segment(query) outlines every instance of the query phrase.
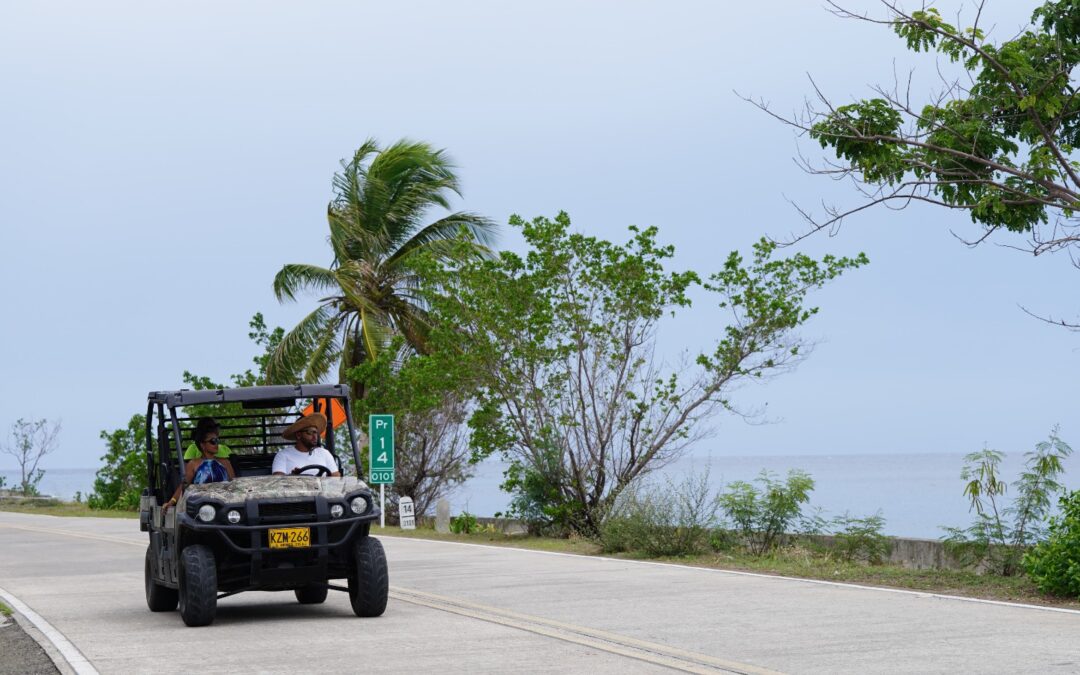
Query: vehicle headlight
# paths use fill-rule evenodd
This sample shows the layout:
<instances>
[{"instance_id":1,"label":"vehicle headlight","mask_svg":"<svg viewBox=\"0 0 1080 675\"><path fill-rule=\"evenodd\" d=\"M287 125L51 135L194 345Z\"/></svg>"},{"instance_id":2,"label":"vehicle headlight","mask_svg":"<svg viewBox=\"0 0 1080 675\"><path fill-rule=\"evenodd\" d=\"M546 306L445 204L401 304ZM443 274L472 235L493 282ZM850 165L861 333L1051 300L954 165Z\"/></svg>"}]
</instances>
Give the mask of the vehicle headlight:
<instances>
[{"instance_id":1,"label":"vehicle headlight","mask_svg":"<svg viewBox=\"0 0 1080 675\"><path fill-rule=\"evenodd\" d=\"M344 513L344 509L343 505L339 504L334 504L330 506L330 513L331 517L336 518L342 517Z\"/></svg>"},{"instance_id":2,"label":"vehicle headlight","mask_svg":"<svg viewBox=\"0 0 1080 675\"><path fill-rule=\"evenodd\" d=\"M241 520L241 513L237 510L230 510L227 514L227 518L228 522L232 524L238 524Z\"/></svg>"},{"instance_id":3,"label":"vehicle headlight","mask_svg":"<svg viewBox=\"0 0 1080 675\"><path fill-rule=\"evenodd\" d=\"M356 497L350 503L350 508L353 513L359 515L365 513L368 509L367 501L362 497Z\"/></svg>"},{"instance_id":4,"label":"vehicle headlight","mask_svg":"<svg viewBox=\"0 0 1080 675\"><path fill-rule=\"evenodd\" d=\"M215 507L209 504L204 504L199 509L197 515L198 519L204 522L209 522L213 521L216 515L216 511Z\"/></svg>"}]
</instances>

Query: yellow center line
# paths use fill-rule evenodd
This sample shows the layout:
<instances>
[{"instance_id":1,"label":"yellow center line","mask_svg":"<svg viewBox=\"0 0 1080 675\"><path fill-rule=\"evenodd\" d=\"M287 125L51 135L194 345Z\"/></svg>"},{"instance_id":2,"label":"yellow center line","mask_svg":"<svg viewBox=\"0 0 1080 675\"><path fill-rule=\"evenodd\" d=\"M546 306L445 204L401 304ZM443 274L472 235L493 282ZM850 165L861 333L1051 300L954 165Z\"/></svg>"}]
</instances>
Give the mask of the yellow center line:
<instances>
[{"instance_id":1,"label":"yellow center line","mask_svg":"<svg viewBox=\"0 0 1080 675\"><path fill-rule=\"evenodd\" d=\"M400 587L391 587L390 596L396 599L534 633L689 673L743 673L749 675L779 675L774 671L747 664L725 660L656 643L640 640L623 635L469 602L464 600Z\"/></svg>"}]
</instances>

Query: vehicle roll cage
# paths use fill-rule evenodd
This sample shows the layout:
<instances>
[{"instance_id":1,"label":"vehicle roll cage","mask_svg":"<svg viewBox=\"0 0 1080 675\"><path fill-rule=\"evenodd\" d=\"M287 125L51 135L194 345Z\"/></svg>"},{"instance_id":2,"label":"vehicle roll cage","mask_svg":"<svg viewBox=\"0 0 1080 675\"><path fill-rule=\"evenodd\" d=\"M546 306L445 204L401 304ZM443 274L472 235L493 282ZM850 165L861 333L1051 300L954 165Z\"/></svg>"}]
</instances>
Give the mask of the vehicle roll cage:
<instances>
[{"instance_id":1,"label":"vehicle roll cage","mask_svg":"<svg viewBox=\"0 0 1080 675\"><path fill-rule=\"evenodd\" d=\"M334 427L341 421L334 418L333 400L337 400L344 411L347 430L347 442L351 449L357 476L362 479L360 455L349 400L348 386L340 384L304 384L198 390L154 391L148 395L145 434L148 485L161 502L166 498L164 492L172 490L179 480L171 467L178 467L180 477L184 475L185 463L183 459L185 440L191 442L195 417L181 417L177 410L188 406L239 403L243 409L258 409L266 412L214 415L221 428L220 438L239 456L246 454L268 455L270 450L293 445L281 437L281 432L294 421L295 412L290 409L300 400L311 400L315 410L327 416L326 448L336 456ZM261 453L244 453L244 451L262 449ZM175 464L169 460L169 455L175 453ZM160 484L163 477L167 485Z\"/></svg>"}]
</instances>

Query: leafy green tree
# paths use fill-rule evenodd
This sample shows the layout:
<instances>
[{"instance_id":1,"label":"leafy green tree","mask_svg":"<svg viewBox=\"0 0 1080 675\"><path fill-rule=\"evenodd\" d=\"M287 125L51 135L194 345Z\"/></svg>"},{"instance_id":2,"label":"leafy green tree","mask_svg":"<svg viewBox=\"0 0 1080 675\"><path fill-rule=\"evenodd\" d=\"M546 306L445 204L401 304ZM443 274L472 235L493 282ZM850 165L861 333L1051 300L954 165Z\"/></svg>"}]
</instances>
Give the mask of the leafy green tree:
<instances>
[{"instance_id":1,"label":"leafy green tree","mask_svg":"<svg viewBox=\"0 0 1080 675\"><path fill-rule=\"evenodd\" d=\"M401 495L413 498L415 512L420 515L427 514L438 499L447 495L471 475L466 423L468 412L469 380L458 359L415 354L401 360L397 359L403 338L397 337L372 360L365 361L348 372L349 381L359 383L365 390L365 397L354 402L355 419L362 426L366 426L369 414L391 414L395 415L396 455L395 483L390 487L390 502L395 505Z\"/></svg>"},{"instance_id":2,"label":"leafy green tree","mask_svg":"<svg viewBox=\"0 0 1080 675\"><path fill-rule=\"evenodd\" d=\"M877 96L845 105L835 105L818 89L819 104L810 104L802 117L781 119L803 131L837 156L822 167L807 165L809 171L852 180L867 201L852 208L828 208L824 218L806 214L811 232L837 227L843 218L876 203L897 207L922 202L966 212L984 231L968 243L977 243L1002 230L1021 236L1010 244L1036 254L1077 247L1078 239L1076 210L1080 200L1080 168L1076 153L1080 132L1080 103L1073 75L1080 62L1080 4L1072 0L1053 0L1034 10L1030 27L1014 37L996 43L986 37L982 2L977 2L971 26L963 29L946 22L933 6L909 12L886 0L887 16L877 20L829 3L838 15L887 26L914 52L936 52L957 65L962 74L935 94L920 98L903 82L892 88L876 87Z\"/></svg>"},{"instance_id":3,"label":"leafy green tree","mask_svg":"<svg viewBox=\"0 0 1080 675\"><path fill-rule=\"evenodd\" d=\"M964 493L976 514L976 520L967 528L946 528L946 542L955 555L969 564L982 565L992 572L1007 576L1020 572L1024 552L1045 536L1045 522L1050 510L1052 498L1060 494L1064 489L1059 479L1063 472L1063 460L1072 454L1072 448L1059 437L1059 430L1055 425L1048 439L1037 444L1034 450L1025 453L1025 469L1012 485L1017 497L1009 504L1004 499L1008 486L1000 477L999 465L1004 455L999 451L987 449L967 455L961 477L966 482Z\"/></svg>"},{"instance_id":4,"label":"leafy green tree","mask_svg":"<svg viewBox=\"0 0 1080 675\"><path fill-rule=\"evenodd\" d=\"M322 295L317 307L284 336L268 365L270 380L281 383L284 373L298 373L308 382L320 381L338 365L340 382L348 370L367 360L375 360L395 335L402 335L410 348L423 354L427 349L428 316L423 303L415 293L421 282L412 263L421 254L446 262L458 262L462 256L484 256L494 228L492 222L474 213L454 212L425 224L428 212L434 208L449 210L451 194L460 195L460 183L445 152L417 142L400 141L382 150L370 139L361 146L333 179L334 196L327 210L332 261L328 267L297 263L285 265L274 278L274 292L280 302L295 300L297 292L312 291ZM353 396L360 399L362 391L356 388Z\"/></svg>"},{"instance_id":5,"label":"leafy green tree","mask_svg":"<svg viewBox=\"0 0 1080 675\"><path fill-rule=\"evenodd\" d=\"M147 487L145 450L146 446L145 415L135 414L124 428L100 432L100 438L106 442L106 454L100 458L103 464L96 474L93 491L86 502L92 509L105 509L133 510L138 508L142 491Z\"/></svg>"},{"instance_id":6,"label":"leafy green tree","mask_svg":"<svg viewBox=\"0 0 1080 675\"><path fill-rule=\"evenodd\" d=\"M570 232L570 218L563 212L554 219L510 220L521 230L530 249L525 257L506 251L494 260L471 260L452 270L427 269L438 290L432 294L433 339L475 377L476 401L470 420L474 460L498 453L512 466L505 488L523 487L547 503L527 505L552 518L563 517L562 527L592 535L618 493L638 477L675 459L688 445L706 434L699 423L721 409L737 410L729 395L740 382L761 379L792 366L801 357L801 343L793 331L817 311L802 304L807 293L867 259L827 257L819 263L803 255L772 261L774 245L761 241L748 264L738 253L729 254L722 269L704 282L692 271L668 271L664 268L674 249L656 244L656 228L632 229L630 241L622 245ZM690 305L689 288L699 285L714 293L732 320L713 344L684 365L671 368L653 358L657 326L663 316Z\"/></svg>"}]
</instances>

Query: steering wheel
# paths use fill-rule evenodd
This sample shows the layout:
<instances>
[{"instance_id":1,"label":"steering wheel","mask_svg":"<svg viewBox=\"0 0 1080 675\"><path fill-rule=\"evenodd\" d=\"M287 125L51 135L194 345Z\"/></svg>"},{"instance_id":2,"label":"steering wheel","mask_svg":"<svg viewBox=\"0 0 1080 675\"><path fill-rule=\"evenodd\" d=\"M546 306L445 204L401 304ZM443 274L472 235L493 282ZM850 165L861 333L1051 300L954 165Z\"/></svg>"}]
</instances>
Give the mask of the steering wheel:
<instances>
[{"instance_id":1,"label":"steering wheel","mask_svg":"<svg viewBox=\"0 0 1080 675\"><path fill-rule=\"evenodd\" d=\"M292 475L300 475L305 471L314 469L318 471L317 476L331 476L331 470L325 466L320 464L310 464L293 470Z\"/></svg>"}]
</instances>

